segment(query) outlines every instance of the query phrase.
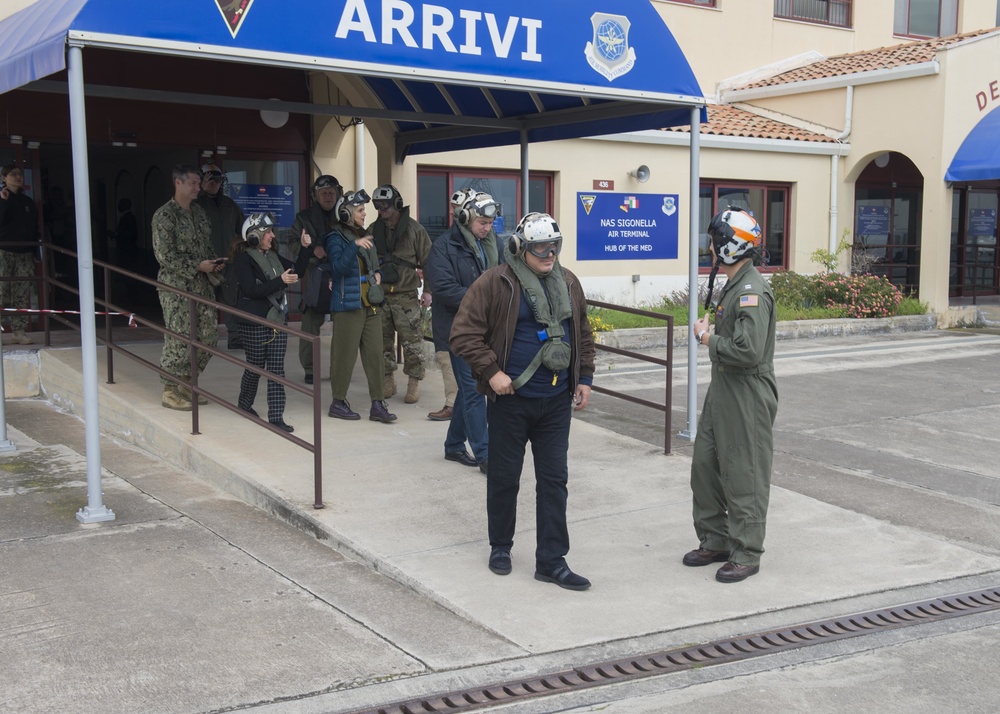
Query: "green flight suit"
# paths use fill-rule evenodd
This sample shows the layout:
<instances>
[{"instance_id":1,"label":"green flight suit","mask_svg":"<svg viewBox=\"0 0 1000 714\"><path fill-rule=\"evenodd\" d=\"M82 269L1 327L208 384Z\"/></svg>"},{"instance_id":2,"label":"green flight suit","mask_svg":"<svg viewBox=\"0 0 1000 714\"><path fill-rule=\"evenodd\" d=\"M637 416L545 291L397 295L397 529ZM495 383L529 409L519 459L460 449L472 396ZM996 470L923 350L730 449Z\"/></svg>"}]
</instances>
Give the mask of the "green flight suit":
<instances>
[{"instance_id":1,"label":"green flight suit","mask_svg":"<svg viewBox=\"0 0 1000 714\"><path fill-rule=\"evenodd\" d=\"M773 453L773 425L777 409L778 397L773 365L775 338L775 307L772 289L748 260L724 287L716 313L715 330L709 341L712 377L699 421L692 462L691 476L694 526L702 548L730 552L730 561L742 565L757 565L763 552Z\"/></svg>"}]
</instances>

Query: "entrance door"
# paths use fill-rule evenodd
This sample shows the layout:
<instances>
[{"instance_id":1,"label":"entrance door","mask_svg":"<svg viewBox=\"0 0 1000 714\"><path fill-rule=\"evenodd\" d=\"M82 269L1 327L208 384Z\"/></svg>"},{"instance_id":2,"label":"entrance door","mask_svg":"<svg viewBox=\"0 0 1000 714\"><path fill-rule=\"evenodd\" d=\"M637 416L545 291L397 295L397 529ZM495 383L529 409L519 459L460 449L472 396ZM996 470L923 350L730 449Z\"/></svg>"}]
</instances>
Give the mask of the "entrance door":
<instances>
[{"instance_id":1,"label":"entrance door","mask_svg":"<svg viewBox=\"0 0 1000 714\"><path fill-rule=\"evenodd\" d=\"M954 189L953 201L952 261L950 275L950 294L954 296L989 295L1000 295L1000 254L997 249L997 217L1000 206L1000 190L993 188L976 188L966 187Z\"/></svg>"}]
</instances>

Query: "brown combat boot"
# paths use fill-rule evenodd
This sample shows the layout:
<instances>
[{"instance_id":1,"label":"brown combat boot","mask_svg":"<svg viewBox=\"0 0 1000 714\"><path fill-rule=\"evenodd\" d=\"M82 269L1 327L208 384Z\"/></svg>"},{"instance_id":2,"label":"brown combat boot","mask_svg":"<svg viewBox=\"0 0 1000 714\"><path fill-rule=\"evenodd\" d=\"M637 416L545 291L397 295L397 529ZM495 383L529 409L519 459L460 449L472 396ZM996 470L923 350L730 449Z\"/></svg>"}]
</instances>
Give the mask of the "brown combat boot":
<instances>
[{"instance_id":1,"label":"brown combat boot","mask_svg":"<svg viewBox=\"0 0 1000 714\"><path fill-rule=\"evenodd\" d=\"M164 385L161 403L165 408L182 411L191 411L193 407L191 401L184 398L177 389L175 384Z\"/></svg>"},{"instance_id":2,"label":"brown combat boot","mask_svg":"<svg viewBox=\"0 0 1000 714\"><path fill-rule=\"evenodd\" d=\"M420 380L417 379L411 376L409 377L406 394L403 401L407 404L413 404L418 402L420 391Z\"/></svg>"},{"instance_id":3,"label":"brown combat boot","mask_svg":"<svg viewBox=\"0 0 1000 714\"><path fill-rule=\"evenodd\" d=\"M182 398L189 402L193 402L192 396L193 394L193 390L185 385L178 384L176 388ZM204 405L208 404L208 399L202 395L198 395L198 405Z\"/></svg>"},{"instance_id":4,"label":"brown combat boot","mask_svg":"<svg viewBox=\"0 0 1000 714\"><path fill-rule=\"evenodd\" d=\"M388 399L397 393L397 388L393 374L387 374L384 378L384 388L383 395L384 399Z\"/></svg>"},{"instance_id":5,"label":"brown combat boot","mask_svg":"<svg viewBox=\"0 0 1000 714\"><path fill-rule=\"evenodd\" d=\"M14 344L31 344L35 341L26 334L25 330L21 329L19 330L14 330L11 334L9 341Z\"/></svg>"}]
</instances>

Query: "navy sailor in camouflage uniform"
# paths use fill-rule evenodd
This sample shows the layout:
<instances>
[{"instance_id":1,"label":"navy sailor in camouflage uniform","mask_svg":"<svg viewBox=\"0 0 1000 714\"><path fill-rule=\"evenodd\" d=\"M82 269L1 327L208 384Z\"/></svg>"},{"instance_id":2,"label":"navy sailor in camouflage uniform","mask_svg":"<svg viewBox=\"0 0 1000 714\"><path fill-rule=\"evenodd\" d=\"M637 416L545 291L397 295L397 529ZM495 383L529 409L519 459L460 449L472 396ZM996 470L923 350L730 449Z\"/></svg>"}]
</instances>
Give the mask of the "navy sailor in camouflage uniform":
<instances>
[{"instance_id":1,"label":"navy sailor in camouflage uniform","mask_svg":"<svg viewBox=\"0 0 1000 714\"><path fill-rule=\"evenodd\" d=\"M194 202L201 189L201 174L195 166L178 164L173 170L174 197L155 212L152 219L152 243L155 256L160 265L158 280L164 284L214 300L214 287L208 275L221 273L225 263L216 262L212 242L210 221L204 209ZM175 293L160 289L159 294L165 327L177 333L188 335L190 329L188 299ZM170 336L165 336L160 363L161 368L181 381L190 381L190 363L187 344ZM198 303L196 307L197 319L196 340L214 349L217 342L217 310L210 305ZM192 392L189 387L162 376L163 388L162 405L167 408L185 411L192 409ZM197 363L199 374L205 369L211 355L203 351L197 351ZM198 403L208 403L202 396Z\"/></svg>"}]
</instances>

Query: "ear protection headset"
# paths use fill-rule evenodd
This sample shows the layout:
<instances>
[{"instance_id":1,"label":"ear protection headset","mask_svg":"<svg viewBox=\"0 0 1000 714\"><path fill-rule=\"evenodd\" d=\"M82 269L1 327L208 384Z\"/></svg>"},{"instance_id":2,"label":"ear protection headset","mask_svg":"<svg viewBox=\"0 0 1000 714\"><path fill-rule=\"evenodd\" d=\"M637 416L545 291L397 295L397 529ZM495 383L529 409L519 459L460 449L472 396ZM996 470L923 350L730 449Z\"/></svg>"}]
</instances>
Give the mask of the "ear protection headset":
<instances>
[{"instance_id":1,"label":"ear protection headset","mask_svg":"<svg viewBox=\"0 0 1000 714\"><path fill-rule=\"evenodd\" d=\"M493 197L485 193L477 193L473 199L465 203L456 213L456 218L462 226L468 227L476 217L486 217L492 220L498 216L502 215L502 206L493 199Z\"/></svg>"},{"instance_id":2,"label":"ear protection headset","mask_svg":"<svg viewBox=\"0 0 1000 714\"><path fill-rule=\"evenodd\" d=\"M276 221L272 213L253 213L244 220L241 233L244 240L249 247L256 248L260 246L262 237L268 230L276 225Z\"/></svg>"},{"instance_id":3,"label":"ear protection headset","mask_svg":"<svg viewBox=\"0 0 1000 714\"><path fill-rule=\"evenodd\" d=\"M353 220L353 212L356 207L370 202L372 200L362 188L357 191L348 192L338 200L335 209L338 220L342 223L351 224Z\"/></svg>"},{"instance_id":4,"label":"ear protection headset","mask_svg":"<svg viewBox=\"0 0 1000 714\"><path fill-rule=\"evenodd\" d=\"M314 182L312 188L312 193L314 198L318 189L333 187L339 194L343 194L343 188L334 176L325 174L318 177Z\"/></svg>"},{"instance_id":5,"label":"ear protection headset","mask_svg":"<svg viewBox=\"0 0 1000 714\"><path fill-rule=\"evenodd\" d=\"M386 184L376 188L372 197L373 202L391 201L394 209L398 211L403 209L404 202L400 192L397 188L390 184Z\"/></svg>"}]
</instances>

